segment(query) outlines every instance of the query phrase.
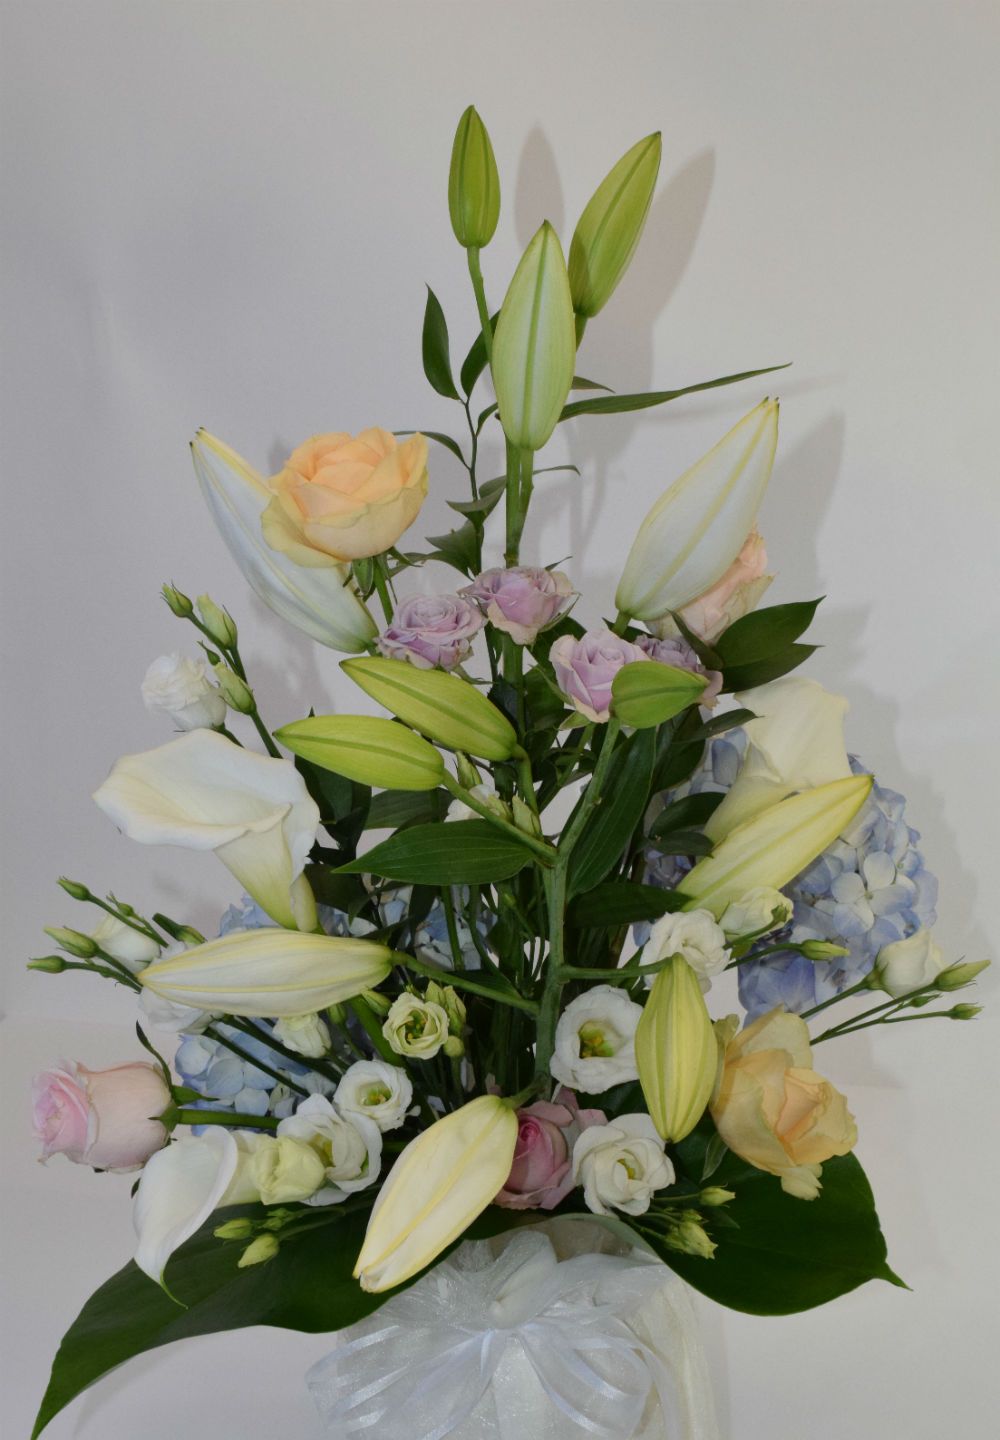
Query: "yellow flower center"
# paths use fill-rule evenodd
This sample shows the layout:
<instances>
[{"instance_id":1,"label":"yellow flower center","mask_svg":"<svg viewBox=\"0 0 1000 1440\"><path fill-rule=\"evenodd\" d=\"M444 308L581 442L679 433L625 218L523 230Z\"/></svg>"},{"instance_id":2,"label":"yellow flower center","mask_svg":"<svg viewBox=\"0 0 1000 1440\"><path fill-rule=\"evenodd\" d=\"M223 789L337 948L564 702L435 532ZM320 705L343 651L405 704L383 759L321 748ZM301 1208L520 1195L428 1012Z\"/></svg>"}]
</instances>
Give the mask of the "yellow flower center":
<instances>
[{"instance_id":1,"label":"yellow flower center","mask_svg":"<svg viewBox=\"0 0 1000 1440\"><path fill-rule=\"evenodd\" d=\"M383 1084L373 1084L364 1093L362 1097L362 1104L367 1107L374 1107L391 1100L391 1091Z\"/></svg>"},{"instance_id":2,"label":"yellow flower center","mask_svg":"<svg viewBox=\"0 0 1000 1440\"><path fill-rule=\"evenodd\" d=\"M616 1054L621 1039L614 1031L598 1022L589 1020L578 1031L581 1058L609 1058Z\"/></svg>"}]
</instances>

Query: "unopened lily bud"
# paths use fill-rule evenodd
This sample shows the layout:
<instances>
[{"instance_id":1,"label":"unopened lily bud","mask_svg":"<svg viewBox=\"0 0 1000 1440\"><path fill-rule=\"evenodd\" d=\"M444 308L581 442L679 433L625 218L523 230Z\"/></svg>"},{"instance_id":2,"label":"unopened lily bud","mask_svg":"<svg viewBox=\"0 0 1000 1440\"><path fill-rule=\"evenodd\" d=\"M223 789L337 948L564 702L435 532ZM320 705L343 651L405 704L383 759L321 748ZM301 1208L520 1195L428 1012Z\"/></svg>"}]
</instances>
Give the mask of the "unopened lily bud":
<instances>
[{"instance_id":1,"label":"unopened lily bud","mask_svg":"<svg viewBox=\"0 0 1000 1440\"><path fill-rule=\"evenodd\" d=\"M58 974L66 970L67 963L61 956L51 955L30 960L26 968L46 973Z\"/></svg>"},{"instance_id":2,"label":"unopened lily bud","mask_svg":"<svg viewBox=\"0 0 1000 1440\"><path fill-rule=\"evenodd\" d=\"M722 1206L728 1204L736 1198L735 1193L722 1187L709 1187L701 1192L699 1196L699 1202L704 1206L709 1208Z\"/></svg>"},{"instance_id":3,"label":"unopened lily bud","mask_svg":"<svg viewBox=\"0 0 1000 1440\"><path fill-rule=\"evenodd\" d=\"M173 586L165 584L161 592L164 600L174 615L180 618L189 618L193 615L194 607L191 599Z\"/></svg>"},{"instance_id":4,"label":"unopened lily bud","mask_svg":"<svg viewBox=\"0 0 1000 1440\"><path fill-rule=\"evenodd\" d=\"M675 1143L691 1133L703 1115L714 1086L718 1062L718 1046L697 975L684 959L674 954L656 976L635 1033L635 1054L639 1077L649 1113L660 1136Z\"/></svg>"},{"instance_id":5,"label":"unopened lily bud","mask_svg":"<svg viewBox=\"0 0 1000 1440\"><path fill-rule=\"evenodd\" d=\"M460 785L467 790L473 790L482 783L482 778L478 770L467 755L459 752L456 756L456 777Z\"/></svg>"},{"instance_id":6,"label":"unopened lily bud","mask_svg":"<svg viewBox=\"0 0 1000 1440\"><path fill-rule=\"evenodd\" d=\"M229 667L221 662L213 666L213 676L226 703L232 710L242 714L253 714L256 709L256 704L251 688Z\"/></svg>"},{"instance_id":7,"label":"unopened lily bud","mask_svg":"<svg viewBox=\"0 0 1000 1440\"><path fill-rule=\"evenodd\" d=\"M951 1018L958 1020L973 1020L982 1010L983 1006L963 1003L954 1006L949 1013Z\"/></svg>"},{"instance_id":8,"label":"unopened lily bud","mask_svg":"<svg viewBox=\"0 0 1000 1440\"><path fill-rule=\"evenodd\" d=\"M558 237L549 222L544 223L532 239L516 270L499 315L493 343L492 371L502 427L511 446L536 451L548 441L558 421L572 385L576 353L575 321L567 269Z\"/></svg>"},{"instance_id":9,"label":"unopened lily bud","mask_svg":"<svg viewBox=\"0 0 1000 1440\"><path fill-rule=\"evenodd\" d=\"M43 927L46 934L55 941L58 946L72 955L84 959L91 959L97 954L98 946L91 937L73 929L61 927Z\"/></svg>"},{"instance_id":10,"label":"unopened lily bud","mask_svg":"<svg viewBox=\"0 0 1000 1440\"><path fill-rule=\"evenodd\" d=\"M272 1234L268 1233L260 1236L251 1243L243 1253L238 1262L238 1268L247 1268L270 1261L277 1255L280 1248L280 1241Z\"/></svg>"},{"instance_id":11,"label":"unopened lily bud","mask_svg":"<svg viewBox=\"0 0 1000 1440\"><path fill-rule=\"evenodd\" d=\"M947 968L939 974L934 983L939 991L952 991L963 987L971 983L990 963L989 959L977 962L967 962L956 964Z\"/></svg>"},{"instance_id":12,"label":"unopened lily bud","mask_svg":"<svg viewBox=\"0 0 1000 1440\"><path fill-rule=\"evenodd\" d=\"M516 1111L497 1096L480 1096L432 1124L404 1149L389 1174L374 1205L364 1242L353 1273L364 1290L377 1293L388 1290L417 1274L451 1244L494 1199L510 1173L519 1131Z\"/></svg>"},{"instance_id":13,"label":"unopened lily bud","mask_svg":"<svg viewBox=\"0 0 1000 1440\"><path fill-rule=\"evenodd\" d=\"M206 593L197 598L197 609L202 622L210 638L222 648L230 648L236 643L238 634L236 625L231 616L214 602Z\"/></svg>"},{"instance_id":14,"label":"unopened lily bud","mask_svg":"<svg viewBox=\"0 0 1000 1440\"><path fill-rule=\"evenodd\" d=\"M806 959L816 962L842 957L850 954L849 949L830 942L815 940L803 941L800 947L801 952Z\"/></svg>"},{"instance_id":15,"label":"unopened lily bud","mask_svg":"<svg viewBox=\"0 0 1000 1440\"><path fill-rule=\"evenodd\" d=\"M538 816L519 796L513 795L511 806L513 820L516 827L524 833L537 837L541 836L541 827Z\"/></svg>"},{"instance_id":16,"label":"unopened lily bud","mask_svg":"<svg viewBox=\"0 0 1000 1440\"><path fill-rule=\"evenodd\" d=\"M74 899L78 901L87 901L91 899L92 895L88 887L82 883L73 881L65 877L61 877L57 882L63 890Z\"/></svg>"},{"instance_id":17,"label":"unopened lily bud","mask_svg":"<svg viewBox=\"0 0 1000 1440\"><path fill-rule=\"evenodd\" d=\"M388 789L423 791L437 788L444 776L444 762L439 752L426 740L394 720L370 716L328 715L308 717L285 726L274 733L280 743L305 760L362 784Z\"/></svg>"},{"instance_id":18,"label":"unopened lily bud","mask_svg":"<svg viewBox=\"0 0 1000 1440\"><path fill-rule=\"evenodd\" d=\"M577 314L586 318L596 315L607 302L629 265L645 224L660 165L661 137L658 132L638 141L616 164L601 183L585 207L572 238L569 260L569 276L573 305Z\"/></svg>"},{"instance_id":19,"label":"unopened lily bud","mask_svg":"<svg viewBox=\"0 0 1000 1440\"><path fill-rule=\"evenodd\" d=\"M213 1237L224 1240L240 1240L249 1239L254 1229L253 1223L247 1218L236 1218L220 1225L213 1230Z\"/></svg>"},{"instance_id":20,"label":"unopened lily bud","mask_svg":"<svg viewBox=\"0 0 1000 1440\"><path fill-rule=\"evenodd\" d=\"M467 248L480 248L487 245L495 233L500 211L500 182L492 145L486 128L474 107L470 105L460 118L454 139L449 177L448 200L452 228L460 244Z\"/></svg>"},{"instance_id":21,"label":"unopened lily bud","mask_svg":"<svg viewBox=\"0 0 1000 1440\"><path fill-rule=\"evenodd\" d=\"M455 675L437 670L420 670L405 661L378 656L342 660L341 668L371 697L404 722L440 745L488 760L505 760L511 758L517 748L517 736L509 721L478 688Z\"/></svg>"}]
</instances>

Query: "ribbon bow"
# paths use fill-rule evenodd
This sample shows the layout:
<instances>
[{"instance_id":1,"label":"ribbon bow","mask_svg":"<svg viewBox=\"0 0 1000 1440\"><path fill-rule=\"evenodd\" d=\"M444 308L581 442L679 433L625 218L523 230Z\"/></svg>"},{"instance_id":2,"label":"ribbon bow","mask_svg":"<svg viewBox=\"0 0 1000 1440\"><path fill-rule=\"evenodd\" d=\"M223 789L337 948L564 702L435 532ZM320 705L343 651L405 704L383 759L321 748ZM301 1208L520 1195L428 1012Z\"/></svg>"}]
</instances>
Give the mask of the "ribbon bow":
<instances>
[{"instance_id":1,"label":"ribbon bow","mask_svg":"<svg viewBox=\"0 0 1000 1440\"><path fill-rule=\"evenodd\" d=\"M654 1434L680 1438L687 1430L677 1420L677 1379L668 1360L639 1338L626 1319L665 1284L665 1268L645 1255L585 1254L560 1262L547 1235L534 1231L516 1233L498 1257L486 1241L467 1244L413 1287L387 1302L377 1314L342 1334L336 1349L309 1372L307 1381L333 1440L446 1440L575 1440L584 1435L600 1440L634 1440L651 1407L661 1418Z\"/></svg>"}]
</instances>

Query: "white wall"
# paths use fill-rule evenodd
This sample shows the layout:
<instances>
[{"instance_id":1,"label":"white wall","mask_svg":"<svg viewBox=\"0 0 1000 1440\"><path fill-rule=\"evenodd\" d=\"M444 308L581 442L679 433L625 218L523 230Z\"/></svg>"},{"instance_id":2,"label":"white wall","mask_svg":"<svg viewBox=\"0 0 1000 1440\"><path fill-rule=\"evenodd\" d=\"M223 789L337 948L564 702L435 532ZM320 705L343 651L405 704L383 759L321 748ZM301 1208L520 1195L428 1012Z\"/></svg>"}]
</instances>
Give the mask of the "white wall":
<instances>
[{"instance_id":1,"label":"white wall","mask_svg":"<svg viewBox=\"0 0 1000 1440\"><path fill-rule=\"evenodd\" d=\"M81 979L25 975L23 957L44 951L40 925L81 919L52 881L61 872L208 925L234 892L226 871L195 855L130 846L87 799L116 756L168 738L137 695L147 661L188 638L156 597L161 580L212 593L236 612L265 713L277 722L345 698L334 657L287 630L254 600L209 523L189 470L186 441L204 423L266 469L317 429L457 425L419 371L423 281L434 284L463 348L476 325L461 255L449 234L445 189L451 135L460 110L473 98L492 131L504 184L503 233L484 258L496 302L519 249L546 215L567 234L608 164L644 132L663 128L664 170L640 254L614 302L588 332L580 368L620 389L669 386L784 359L781 455L763 518L781 600L829 594L815 629L825 646L807 672L851 697L850 740L886 782L906 793L941 884L940 937L952 956L990 953L988 898L995 892L996 582L996 7L974 3L552 3L218 3L6 2L2 10L6 303L3 398L6 906L5 1264L8 1434L25 1435L55 1342L81 1301L129 1253L128 1183L34 1162L22 1097L28 1073L66 1052L95 1065L133 1056L131 1004ZM914 1293L873 1285L804 1318L765 1321L703 1307L724 1421L732 1440L993 1434L997 1330L989 1268L995 1233L994 1019L975 1025L875 1032L822 1057L856 1110L895 1265ZM117 1374L51 1427L52 1440L318 1435L299 1375L324 1342L257 1331L173 1348ZM592 620L604 609L637 519L663 486L767 390L755 383L646 414L568 426L551 458L571 453L583 477L543 486L530 556L550 562L569 553ZM444 496L461 493L455 465L435 453L428 529L445 528Z\"/></svg>"}]
</instances>

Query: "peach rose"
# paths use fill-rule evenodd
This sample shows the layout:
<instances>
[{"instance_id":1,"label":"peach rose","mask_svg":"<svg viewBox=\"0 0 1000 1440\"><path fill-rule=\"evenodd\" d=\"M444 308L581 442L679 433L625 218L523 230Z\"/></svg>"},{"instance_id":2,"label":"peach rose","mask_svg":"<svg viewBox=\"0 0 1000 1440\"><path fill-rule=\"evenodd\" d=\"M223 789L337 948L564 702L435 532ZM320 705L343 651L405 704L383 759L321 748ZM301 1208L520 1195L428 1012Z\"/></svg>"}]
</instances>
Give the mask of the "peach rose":
<instances>
[{"instance_id":1,"label":"peach rose","mask_svg":"<svg viewBox=\"0 0 1000 1440\"><path fill-rule=\"evenodd\" d=\"M262 514L263 535L267 543L301 565L314 566L330 565L331 560L347 562L379 554L392 546L415 519L427 494L427 441L418 433L399 443L391 433L375 427L353 436L338 432L315 436L294 450L282 471L268 482L274 496Z\"/></svg>"},{"instance_id":2,"label":"peach rose","mask_svg":"<svg viewBox=\"0 0 1000 1440\"><path fill-rule=\"evenodd\" d=\"M754 610L774 577L766 574L767 558L765 543L755 527L750 533L735 560L718 581L706 591L684 606L679 613L689 629L707 643L717 638L731 623Z\"/></svg>"},{"instance_id":3,"label":"peach rose","mask_svg":"<svg viewBox=\"0 0 1000 1440\"><path fill-rule=\"evenodd\" d=\"M60 1152L72 1161L101 1170L128 1171L140 1168L150 1156L164 1146L169 1134L158 1118L171 1104L171 1095L160 1068L148 1062L135 1062L94 1072L81 1064L64 1063L61 1068L36 1074L31 1084L35 1135L42 1143L42 1161Z\"/></svg>"},{"instance_id":4,"label":"peach rose","mask_svg":"<svg viewBox=\"0 0 1000 1440\"><path fill-rule=\"evenodd\" d=\"M815 1199L820 1190L821 1162L849 1152L857 1141L857 1129L843 1096L813 1069L807 1026L801 1018L778 1007L735 1034L735 1017L719 1023L716 1031L724 1048L720 1073L709 1108L721 1138L734 1153L757 1168L780 1178L783 1191L802 1199Z\"/></svg>"}]
</instances>

